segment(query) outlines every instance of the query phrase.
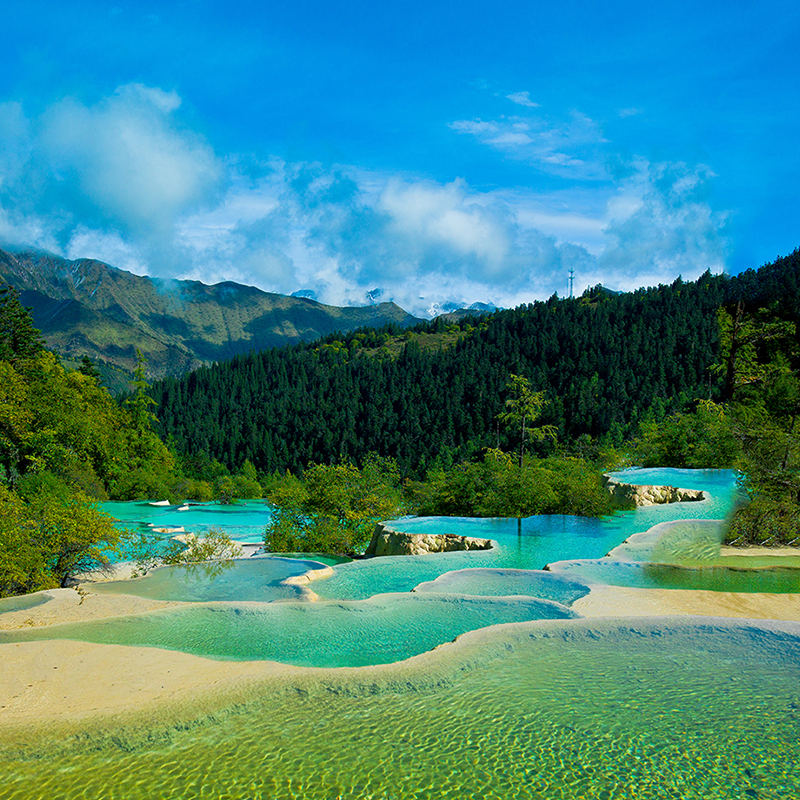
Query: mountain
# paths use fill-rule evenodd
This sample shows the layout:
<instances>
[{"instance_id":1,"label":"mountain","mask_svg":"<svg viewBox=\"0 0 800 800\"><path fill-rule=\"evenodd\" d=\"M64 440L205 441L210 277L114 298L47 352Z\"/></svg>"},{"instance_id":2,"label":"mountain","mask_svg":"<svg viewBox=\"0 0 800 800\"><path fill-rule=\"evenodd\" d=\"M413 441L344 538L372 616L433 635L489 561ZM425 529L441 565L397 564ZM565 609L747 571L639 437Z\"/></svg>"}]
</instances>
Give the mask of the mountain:
<instances>
[{"instance_id":1,"label":"mountain","mask_svg":"<svg viewBox=\"0 0 800 800\"><path fill-rule=\"evenodd\" d=\"M79 359L86 354L98 364L108 384L124 384L135 363L137 347L147 357L149 377L177 376L204 364L244 353L313 339L337 331L346 332L365 326L379 327L391 323L406 327L420 321L393 303L341 308L324 305L307 297L289 297L230 282L208 285L196 281L160 280L136 275L92 259L67 260L41 251L0 252L0 278L20 291L22 304L31 309L36 326L40 329L49 347L67 359Z\"/></svg>"}]
</instances>

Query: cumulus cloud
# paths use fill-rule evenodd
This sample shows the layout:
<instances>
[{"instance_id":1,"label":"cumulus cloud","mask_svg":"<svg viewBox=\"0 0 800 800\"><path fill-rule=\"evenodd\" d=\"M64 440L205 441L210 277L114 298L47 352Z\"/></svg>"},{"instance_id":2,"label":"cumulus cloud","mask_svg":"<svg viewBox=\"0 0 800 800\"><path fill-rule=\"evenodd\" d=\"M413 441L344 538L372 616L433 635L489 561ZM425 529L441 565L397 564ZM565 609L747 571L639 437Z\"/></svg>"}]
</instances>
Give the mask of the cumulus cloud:
<instances>
[{"instance_id":1,"label":"cumulus cloud","mask_svg":"<svg viewBox=\"0 0 800 800\"><path fill-rule=\"evenodd\" d=\"M713 172L705 165L690 166L684 163L650 163L640 159L636 164L636 172L618 189L618 194L609 205L609 222L604 232L608 243L597 261L598 271L608 276L607 282L615 288L628 289L670 281L680 274L687 279L694 279L707 270L717 273L724 269L726 254L724 232L728 214L713 211L708 201L707 190Z\"/></svg>"},{"instance_id":2,"label":"cumulus cloud","mask_svg":"<svg viewBox=\"0 0 800 800\"><path fill-rule=\"evenodd\" d=\"M37 245L72 258L95 257L133 272L214 282L233 280L286 294L310 288L322 302L344 305L391 299L420 316L447 302L487 302L509 306L568 292L568 271L575 269L577 291L600 282L614 288L627 289L723 268L725 215L713 210L706 190L714 175L706 166L629 160L613 171L605 167L608 146L597 123L576 112L557 122L531 113L494 120L463 120L452 123L452 131L476 138L500 158L525 159L556 176L567 177L564 189L546 194L533 188L480 191L460 177L445 182L366 171L349 164L328 165L216 153L204 138L181 123L181 98L174 92L132 83L94 104L66 97L31 119L19 103L0 104L0 236L6 243ZM508 97L532 110L527 92Z\"/></svg>"},{"instance_id":3,"label":"cumulus cloud","mask_svg":"<svg viewBox=\"0 0 800 800\"><path fill-rule=\"evenodd\" d=\"M95 106L87 106L69 97L51 107L41 118L41 150L55 176L65 184L67 200L72 203L87 203L98 216L125 228L153 231L168 230L180 214L207 198L220 174L220 166L211 149L200 137L175 125L170 115L180 106L180 98L174 93L133 84L119 88L116 93Z\"/></svg>"},{"instance_id":4,"label":"cumulus cloud","mask_svg":"<svg viewBox=\"0 0 800 800\"><path fill-rule=\"evenodd\" d=\"M475 265L485 277L503 277L510 247L506 221L485 207L469 200L465 183L461 179L443 186L428 182L409 184L392 179L381 194L378 207L388 215L395 237L412 243L419 252L443 249L453 253L462 260L462 266Z\"/></svg>"},{"instance_id":5,"label":"cumulus cloud","mask_svg":"<svg viewBox=\"0 0 800 800\"><path fill-rule=\"evenodd\" d=\"M137 248L115 231L107 231L92 229L83 225L79 225L73 230L64 252L65 257L72 259L89 258L99 260L124 270L138 274L146 274L148 270L147 263L143 259Z\"/></svg>"},{"instance_id":6,"label":"cumulus cloud","mask_svg":"<svg viewBox=\"0 0 800 800\"><path fill-rule=\"evenodd\" d=\"M14 153L7 150L0 155L0 203L9 218L9 237L17 226L22 239L33 218L39 220L42 227L50 231L50 238L36 237L32 244L51 246L53 238L66 250L72 237L85 242L88 229L151 241L154 248L163 247L172 235L174 225L182 214L212 199L223 171L211 147L197 134L180 126L174 115L181 103L177 93L130 83L92 106L69 96L51 105L38 119L26 119L21 107L8 103L0 112L0 125L6 133L13 126Z\"/></svg>"}]
</instances>

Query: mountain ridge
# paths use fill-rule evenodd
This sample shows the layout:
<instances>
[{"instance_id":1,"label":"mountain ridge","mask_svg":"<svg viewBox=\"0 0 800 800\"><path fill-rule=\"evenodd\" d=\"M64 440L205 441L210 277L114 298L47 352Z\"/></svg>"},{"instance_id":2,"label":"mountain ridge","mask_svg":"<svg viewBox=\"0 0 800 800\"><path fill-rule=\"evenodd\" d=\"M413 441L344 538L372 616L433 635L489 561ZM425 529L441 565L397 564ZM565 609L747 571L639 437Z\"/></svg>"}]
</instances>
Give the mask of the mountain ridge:
<instances>
[{"instance_id":1,"label":"mountain ridge","mask_svg":"<svg viewBox=\"0 0 800 800\"><path fill-rule=\"evenodd\" d=\"M114 371L131 374L139 348L148 360L147 375L153 378L181 375L199 366L241 353L315 339L336 331L347 332L363 326L412 325L421 321L391 302L361 307L330 307L309 298L280 295L229 281L211 285L189 280L161 279L139 276L95 259L69 260L43 251L23 250L12 252L0 250L0 279L19 291L22 304L31 308L35 325L40 329L49 347L67 359L79 359L85 355L98 362L106 379Z\"/></svg>"}]
</instances>

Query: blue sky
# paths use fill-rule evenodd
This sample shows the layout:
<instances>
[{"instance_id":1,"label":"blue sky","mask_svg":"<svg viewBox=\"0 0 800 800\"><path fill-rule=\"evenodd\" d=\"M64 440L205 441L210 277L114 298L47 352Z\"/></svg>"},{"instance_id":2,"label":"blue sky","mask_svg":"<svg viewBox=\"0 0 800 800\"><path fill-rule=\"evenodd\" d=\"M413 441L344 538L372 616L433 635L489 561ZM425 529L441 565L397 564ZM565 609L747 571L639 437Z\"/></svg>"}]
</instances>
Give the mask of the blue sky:
<instances>
[{"instance_id":1,"label":"blue sky","mask_svg":"<svg viewBox=\"0 0 800 800\"><path fill-rule=\"evenodd\" d=\"M761 265L800 246L796 225L800 215L800 69L796 56L800 3L674 2L658 6L637 2L507 3L445 2L364 3L270 2L49 3L35 0L3 10L4 46L0 55L0 239L7 244L40 246L70 257L94 257L141 274L243 282L282 293L311 288L325 303L363 304L372 289L421 315L445 301L489 301L506 306L568 292L567 275L574 268L576 292L599 282L619 290Z\"/></svg>"}]
</instances>

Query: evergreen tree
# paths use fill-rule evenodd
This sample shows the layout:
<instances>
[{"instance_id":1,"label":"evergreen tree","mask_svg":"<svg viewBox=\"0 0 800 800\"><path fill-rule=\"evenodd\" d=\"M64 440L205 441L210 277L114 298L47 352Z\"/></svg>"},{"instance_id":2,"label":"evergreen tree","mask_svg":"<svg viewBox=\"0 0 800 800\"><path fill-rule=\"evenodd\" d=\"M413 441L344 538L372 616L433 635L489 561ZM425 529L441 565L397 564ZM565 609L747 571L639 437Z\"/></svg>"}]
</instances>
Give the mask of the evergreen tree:
<instances>
[{"instance_id":1,"label":"evergreen tree","mask_svg":"<svg viewBox=\"0 0 800 800\"><path fill-rule=\"evenodd\" d=\"M22 307L19 300L19 293L9 285L3 283L0 287L0 360L4 361L15 362L21 359L33 358L43 351L44 344L40 333L33 325L29 310Z\"/></svg>"},{"instance_id":2,"label":"evergreen tree","mask_svg":"<svg viewBox=\"0 0 800 800\"><path fill-rule=\"evenodd\" d=\"M544 391L534 392L531 387L529 380L523 376L512 374L507 385L510 394L505 403L506 411L498 415L498 420L502 423L518 427L520 444L519 459L519 466L522 467L526 440L541 441L546 438L550 438L555 441L557 434L555 426L551 425L535 426L535 422L540 418L545 402L545 395Z\"/></svg>"}]
</instances>

